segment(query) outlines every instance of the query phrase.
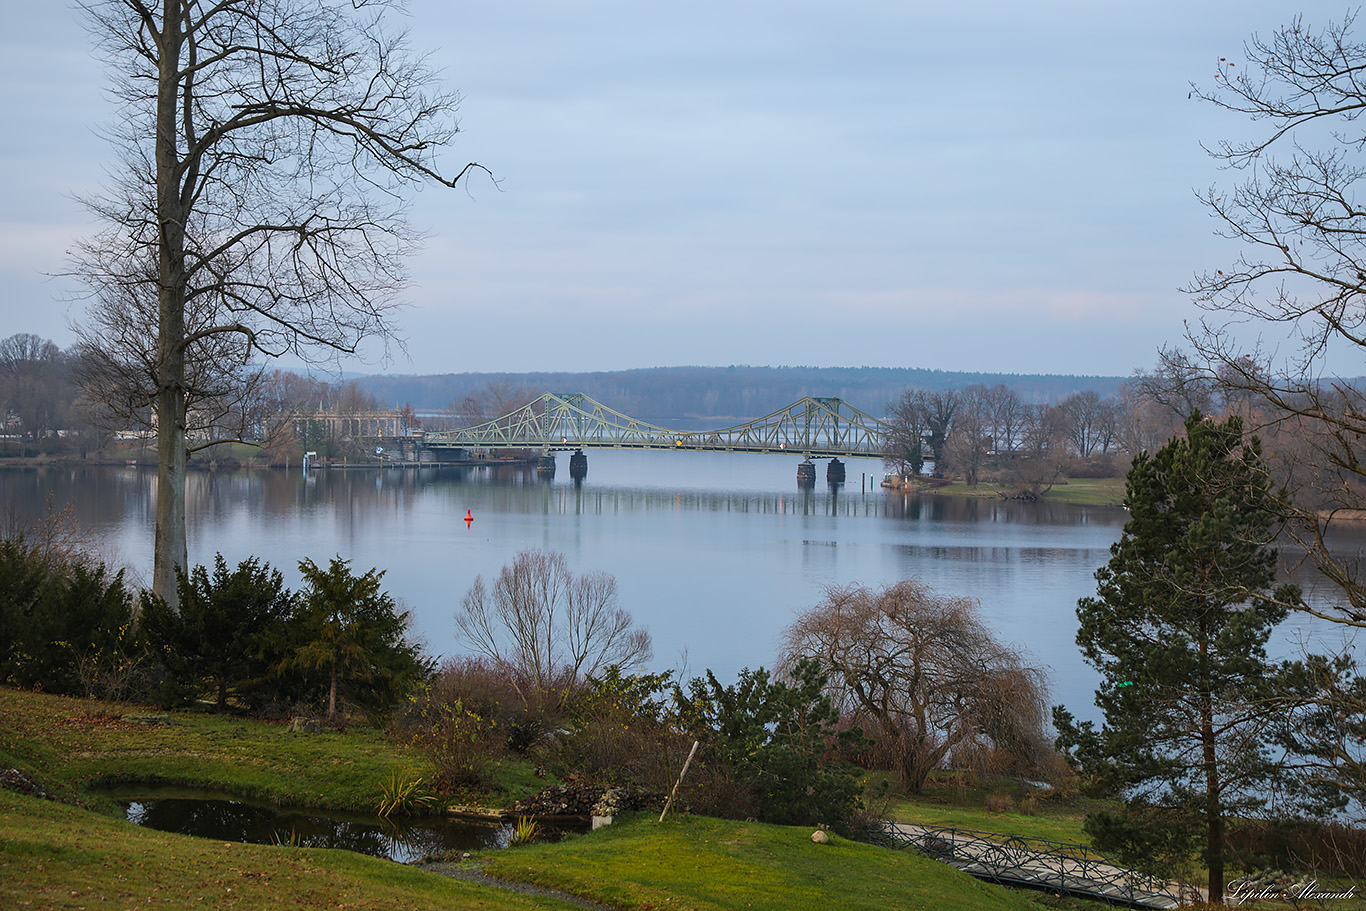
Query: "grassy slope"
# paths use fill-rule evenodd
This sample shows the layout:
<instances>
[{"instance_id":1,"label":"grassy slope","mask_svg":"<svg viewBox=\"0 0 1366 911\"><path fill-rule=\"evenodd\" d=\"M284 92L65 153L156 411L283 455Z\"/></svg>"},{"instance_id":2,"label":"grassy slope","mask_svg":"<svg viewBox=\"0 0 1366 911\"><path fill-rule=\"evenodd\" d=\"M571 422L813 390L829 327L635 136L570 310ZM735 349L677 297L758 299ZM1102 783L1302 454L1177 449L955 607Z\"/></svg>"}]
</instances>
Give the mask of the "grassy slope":
<instances>
[{"instance_id":1,"label":"grassy slope","mask_svg":"<svg viewBox=\"0 0 1366 911\"><path fill-rule=\"evenodd\" d=\"M436 909L561 907L556 903L487 889L349 852L230 844L142 830L117 818L0 790L0 907L210 907L259 908L296 907ZM1027 896L985 885L929 860L837 839L829 846L812 845L809 830L699 818L654 825L643 819L576 839L489 856L497 874L593 896L624 908L661 907L705 910L738 907L785 909L837 902L840 908L952 908L976 911L1035 908ZM369 731L292 737L276 726L203 716L177 716L176 724L162 729L100 724L86 716L85 702L0 689L0 767L15 766L68 798L78 798L89 784L124 778L156 778L301 804L339 807L366 806L381 775L417 764L417 758Z\"/></svg>"},{"instance_id":2,"label":"grassy slope","mask_svg":"<svg viewBox=\"0 0 1366 911\"><path fill-rule=\"evenodd\" d=\"M275 911L280 908L372 909L376 911L473 911L477 909L564 909L573 907L558 901L526 897L461 882L394 863L345 851L245 845L165 834L61 804L24 797L0 790L0 907L9 909L94 908L231 908L237 911Z\"/></svg>"},{"instance_id":3,"label":"grassy slope","mask_svg":"<svg viewBox=\"0 0 1366 911\"><path fill-rule=\"evenodd\" d=\"M551 845L519 848L493 855L487 870L494 875L548 886L592 898L623 909L676 908L703 911L738 908L785 911L795 908L837 907L849 911L900 909L958 909L962 911L1006 911L1038 908L1025 894L991 886L917 855L851 842L832 835L830 845L813 845L810 830L689 816L660 822L643 815L586 836Z\"/></svg>"},{"instance_id":4,"label":"grassy slope","mask_svg":"<svg viewBox=\"0 0 1366 911\"><path fill-rule=\"evenodd\" d=\"M946 774L936 773L928 783L924 794L917 796L901 794L887 808L887 815L898 822L969 829L1089 845L1092 839L1081 829L1087 813L1111 806L1110 802L1087 799L1064 801L1041 799L1027 801L1030 790L1018 782L1007 780L991 781L968 788L962 787ZM1011 809L999 811L986 809L987 798L1009 796L1015 804ZM892 783L895 777L887 773L872 773L872 782L882 779Z\"/></svg>"},{"instance_id":5,"label":"grassy slope","mask_svg":"<svg viewBox=\"0 0 1366 911\"><path fill-rule=\"evenodd\" d=\"M0 762L34 771L48 787L70 798L93 786L133 782L161 783L224 791L285 805L371 811L379 794L379 784L396 771L412 770L426 777L431 768L421 755L372 730L360 729L311 735L290 735L283 726L213 715L173 714L173 724L148 726L90 713L87 702L0 688ZM142 707L124 713L153 711Z\"/></svg>"},{"instance_id":6,"label":"grassy slope","mask_svg":"<svg viewBox=\"0 0 1366 911\"><path fill-rule=\"evenodd\" d=\"M899 822L921 825L969 829L1079 844L1089 844L1092 839L1080 829L1086 814L1085 810L1031 813L1015 812L993 812L960 806L940 805L918 801L902 800L894 803L890 809L890 816Z\"/></svg>"}]
</instances>

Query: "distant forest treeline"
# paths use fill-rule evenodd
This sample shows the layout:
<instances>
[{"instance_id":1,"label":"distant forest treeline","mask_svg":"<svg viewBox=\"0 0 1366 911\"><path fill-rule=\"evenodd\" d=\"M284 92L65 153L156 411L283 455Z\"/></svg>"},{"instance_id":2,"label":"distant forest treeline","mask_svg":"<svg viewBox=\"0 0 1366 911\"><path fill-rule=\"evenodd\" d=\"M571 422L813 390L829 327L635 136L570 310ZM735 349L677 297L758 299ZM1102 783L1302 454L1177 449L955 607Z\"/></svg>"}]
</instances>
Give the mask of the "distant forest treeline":
<instances>
[{"instance_id":1,"label":"distant forest treeline","mask_svg":"<svg viewBox=\"0 0 1366 911\"><path fill-rule=\"evenodd\" d=\"M838 397L877 417L886 413L888 405L910 387L930 391L960 390L974 384L1008 386L1027 404L1056 403L1077 392L1094 391L1104 398L1115 393L1128 378L1062 375L1022 375L939 371L919 368L858 367L848 368L730 366L726 367L670 367L583 373L473 373L426 375L375 375L354 377L359 387L387 408L409 403L419 411L441 409L499 383L539 392L581 392L626 415L645 418L684 417L720 417L750 419L774 412L805 396Z\"/></svg>"}]
</instances>

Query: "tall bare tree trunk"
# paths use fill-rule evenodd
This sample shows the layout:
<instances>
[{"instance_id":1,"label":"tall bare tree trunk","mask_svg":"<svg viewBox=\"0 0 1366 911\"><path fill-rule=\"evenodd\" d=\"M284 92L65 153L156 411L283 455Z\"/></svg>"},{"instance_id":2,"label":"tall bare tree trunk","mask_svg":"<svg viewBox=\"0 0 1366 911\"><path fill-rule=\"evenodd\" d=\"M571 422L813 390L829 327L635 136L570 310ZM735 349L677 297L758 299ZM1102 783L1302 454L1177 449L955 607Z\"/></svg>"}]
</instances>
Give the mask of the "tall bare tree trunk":
<instances>
[{"instance_id":1,"label":"tall bare tree trunk","mask_svg":"<svg viewBox=\"0 0 1366 911\"><path fill-rule=\"evenodd\" d=\"M187 560L185 513L186 456L183 393L174 383L172 370L162 370L162 387L157 396L157 417L161 430L158 435L157 499L153 577L153 591L174 608L178 608L176 581L176 567L184 568Z\"/></svg>"},{"instance_id":2,"label":"tall bare tree trunk","mask_svg":"<svg viewBox=\"0 0 1366 911\"><path fill-rule=\"evenodd\" d=\"M185 381L185 208L179 197L180 176L177 143L177 114L182 16L179 0L163 0L163 17L160 38L155 150L155 172L159 229L158 298L159 303L156 414L158 425L158 466L153 591L174 608L178 607L175 569L186 565L185 491L187 451Z\"/></svg>"}]
</instances>

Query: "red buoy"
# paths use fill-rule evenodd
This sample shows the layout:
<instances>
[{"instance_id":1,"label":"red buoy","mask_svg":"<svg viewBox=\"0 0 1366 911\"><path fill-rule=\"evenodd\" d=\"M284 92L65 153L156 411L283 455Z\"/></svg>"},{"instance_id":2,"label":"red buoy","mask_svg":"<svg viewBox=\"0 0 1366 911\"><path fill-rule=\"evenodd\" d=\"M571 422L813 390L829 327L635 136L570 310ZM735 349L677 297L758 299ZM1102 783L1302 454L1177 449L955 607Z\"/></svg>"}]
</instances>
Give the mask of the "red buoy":
<instances>
[{"instance_id":1,"label":"red buoy","mask_svg":"<svg viewBox=\"0 0 1366 911\"><path fill-rule=\"evenodd\" d=\"M464 520L467 524L473 521L472 511L467 509L467 513Z\"/></svg>"}]
</instances>

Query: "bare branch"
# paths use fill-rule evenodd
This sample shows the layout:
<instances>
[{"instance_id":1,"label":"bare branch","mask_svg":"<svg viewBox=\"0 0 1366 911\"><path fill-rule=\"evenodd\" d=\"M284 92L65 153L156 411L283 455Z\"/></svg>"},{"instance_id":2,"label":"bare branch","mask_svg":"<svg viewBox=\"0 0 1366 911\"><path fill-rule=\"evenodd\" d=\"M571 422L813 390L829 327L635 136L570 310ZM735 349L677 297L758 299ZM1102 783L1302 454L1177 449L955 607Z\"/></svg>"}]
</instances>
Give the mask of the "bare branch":
<instances>
[{"instance_id":1,"label":"bare branch","mask_svg":"<svg viewBox=\"0 0 1366 911\"><path fill-rule=\"evenodd\" d=\"M189 412L229 395L230 381L261 375L246 366L256 357L293 353L310 360L353 353L367 337L396 342L395 319L407 281L405 258L422 240L405 219L405 196L418 183L458 184L483 166L468 163L449 176L437 157L455 139L457 95L444 91L424 56L411 53L405 33L389 31L392 14L403 12L400 0L221 0L207 5L196 0L89 0L80 4L110 68L117 120L108 132L121 160L107 191L84 202L110 226L77 249L73 270L85 279L95 303L91 322L107 329L124 317L141 317L115 334L108 351L102 329L86 332L96 393L125 418L154 411L158 440L159 487L154 589L171 604L175 601L174 569L184 563L184 463L191 448Z\"/></svg>"}]
</instances>

